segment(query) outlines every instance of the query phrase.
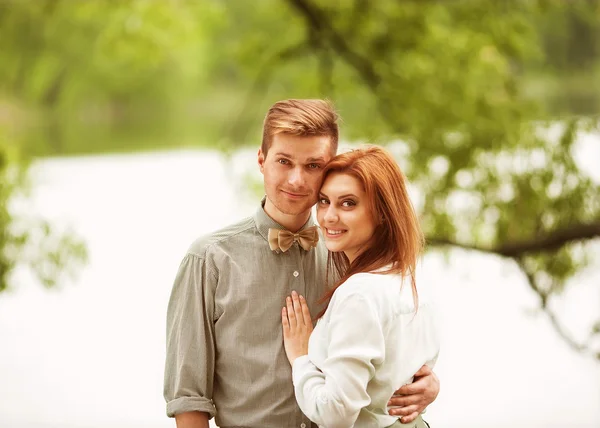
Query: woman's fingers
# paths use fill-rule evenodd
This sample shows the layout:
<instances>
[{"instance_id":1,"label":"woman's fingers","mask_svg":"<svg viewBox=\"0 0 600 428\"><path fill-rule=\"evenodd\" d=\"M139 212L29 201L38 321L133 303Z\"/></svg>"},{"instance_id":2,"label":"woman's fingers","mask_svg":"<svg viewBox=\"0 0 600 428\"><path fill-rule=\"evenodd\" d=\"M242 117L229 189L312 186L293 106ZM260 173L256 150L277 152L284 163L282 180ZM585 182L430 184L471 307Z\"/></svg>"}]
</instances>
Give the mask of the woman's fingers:
<instances>
[{"instance_id":1,"label":"woman's fingers","mask_svg":"<svg viewBox=\"0 0 600 428\"><path fill-rule=\"evenodd\" d=\"M298 293L296 291L292 291L292 298L295 315L298 325L304 325L305 323L301 305Z\"/></svg>"},{"instance_id":2,"label":"woman's fingers","mask_svg":"<svg viewBox=\"0 0 600 428\"><path fill-rule=\"evenodd\" d=\"M302 309L302 311L304 322L309 329L309 331L312 331L312 321L310 312L307 303L302 295L300 295L300 302Z\"/></svg>"},{"instance_id":3,"label":"woman's fingers","mask_svg":"<svg viewBox=\"0 0 600 428\"><path fill-rule=\"evenodd\" d=\"M288 333L290 329L290 326L287 314L287 310L285 306L284 308L283 306L281 316L282 314L282 323L284 334L284 335Z\"/></svg>"},{"instance_id":4,"label":"woman's fingers","mask_svg":"<svg viewBox=\"0 0 600 428\"><path fill-rule=\"evenodd\" d=\"M290 328L294 329L297 325L297 321L294 310L292 298L289 295L286 299L286 304L288 320L289 320Z\"/></svg>"},{"instance_id":5,"label":"woman's fingers","mask_svg":"<svg viewBox=\"0 0 600 428\"><path fill-rule=\"evenodd\" d=\"M292 294L286 298L286 305L282 311L282 323L285 329L287 323L288 331L293 331L297 328L303 329L305 326L310 333L313 327L309 309L305 298L297 293L296 291L292 291Z\"/></svg>"}]
</instances>

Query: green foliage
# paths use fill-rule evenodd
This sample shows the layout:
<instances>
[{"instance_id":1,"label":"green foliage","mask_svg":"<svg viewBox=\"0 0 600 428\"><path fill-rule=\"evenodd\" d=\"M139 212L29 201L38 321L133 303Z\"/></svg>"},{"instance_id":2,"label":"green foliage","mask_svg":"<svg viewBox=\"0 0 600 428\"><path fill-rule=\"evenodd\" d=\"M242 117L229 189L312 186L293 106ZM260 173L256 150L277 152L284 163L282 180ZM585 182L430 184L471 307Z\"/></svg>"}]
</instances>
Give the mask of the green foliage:
<instances>
[{"instance_id":1,"label":"green foliage","mask_svg":"<svg viewBox=\"0 0 600 428\"><path fill-rule=\"evenodd\" d=\"M543 61L533 62L528 65L532 73L528 83L533 96L543 99L556 112L574 112L578 114L598 114L600 110L600 64L598 60L600 53L600 2L596 0L587 0L567 2L562 0L550 0L544 9L533 17L534 23L540 35L540 43L546 54Z\"/></svg>"},{"instance_id":2,"label":"green foliage","mask_svg":"<svg viewBox=\"0 0 600 428\"><path fill-rule=\"evenodd\" d=\"M219 33L224 46L235 46L222 57L220 67L236 63L238 76L254 76L248 97L230 130L232 142L258 134L260 116L274 100L292 97L327 97L334 100L344 119L344 138L383 143L394 141L402 148L399 160L410 179L424 194L420 209L426 234L431 243L446 243L507 256L516 260L545 307L550 296L562 291L565 284L590 258L584 246L571 242L600 236L600 187L581 170L574 159L579 132L597 130L597 118L553 116L528 89L529 70L546 61L544 54L562 48L544 44L537 25L545 19L563 21L566 2L468 1L441 2L341 1L292 0L265 2L250 11L236 5L229 6L228 22ZM593 32L600 28L600 14L592 14L599 3L588 1L574 6L574 28ZM594 230L557 243L552 238L580 229L595 224ZM565 51L566 63L578 63L584 55ZM586 52L595 51L596 42L589 39Z\"/></svg>"},{"instance_id":3,"label":"green foliage","mask_svg":"<svg viewBox=\"0 0 600 428\"><path fill-rule=\"evenodd\" d=\"M574 143L581 127L596 122L573 117L560 129L561 119L547 114L542 105L523 91L523 65L544 62L543 47L534 23L565 9L561 4L551 2L540 7L536 2L359 2L267 1L250 7L234 4L228 7L227 22L218 30L224 53L215 66L222 69L236 65L237 78L252 77L252 90L230 129L231 144L257 134L262 113L273 100L291 97L332 97L344 118L344 138L381 142L403 140L402 163L412 182L425 194L421 208L424 227L431 238L492 250L513 242L535 240L561 229L600 220L600 207L592 200L598 200L599 188L580 171L573 158ZM548 259L546 271L562 283L584 259L570 257L566 249L554 250L535 256Z\"/></svg>"},{"instance_id":4,"label":"green foliage","mask_svg":"<svg viewBox=\"0 0 600 428\"><path fill-rule=\"evenodd\" d=\"M82 240L73 233L68 231L59 233L45 219L33 217L27 217L22 214L14 214L10 209L12 201L17 197L21 196L25 188L26 164L18 157L18 153L14 149L10 151L3 137L0 141L0 292L10 289L10 276L16 267L21 267L30 269L43 285L50 288L56 286L65 274L74 274L77 270L87 259L87 250Z\"/></svg>"},{"instance_id":5,"label":"green foliage","mask_svg":"<svg viewBox=\"0 0 600 428\"><path fill-rule=\"evenodd\" d=\"M14 268L15 260L14 255L15 247L20 247L23 243L23 237L11 234L9 229L11 222L11 217L8 211L8 202L14 190L14 183L15 179L9 165L9 153L0 144L0 240L0 292L6 288L6 275Z\"/></svg>"},{"instance_id":6,"label":"green foliage","mask_svg":"<svg viewBox=\"0 0 600 428\"><path fill-rule=\"evenodd\" d=\"M485 1L303 0L222 1L126 0L117 2L52 0L0 2L0 63L0 96L31 110L43 109L41 138L25 138L27 148L37 154L118 150L123 140L132 148L147 148L160 139L163 145L211 145L230 152L243 145L259 145L263 114L275 100L289 98L331 98L343 117L342 140L390 144L407 175L423 196L419 209L426 234L432 244L450 244L498 254L516 260L544 304L589 260L585 245L572 242L597 237L600 220L600 188L575 163L576 142L581 132L598 131L598 119L590 114L600 112L600 2L596 0ZM90 123L131 124L139 138L131 137L120 127L101 132ZM59 257L49 258L56 267L65 261Z\"/></svg>"},{"instance_id":7,"label":"green foliage","mask_svg":"<svg viewBox=\"0 0 600 428\"><path fill-rule=\"evenodd\" d=\"M23 0L0 2L0 23L2 30L0 41L0 60L3 66L0 72L0 90L22 100L54 109L79 107L83 102L108 103L119 103L121 108L158 100L165 101L187 89L187 85L202 74L203 29L198 25L193 12L200 7L173 1L141 0L126 0L117 2L54 0ZM196 60L182 60L190 57Z\"/></svg>"}]
</instances>

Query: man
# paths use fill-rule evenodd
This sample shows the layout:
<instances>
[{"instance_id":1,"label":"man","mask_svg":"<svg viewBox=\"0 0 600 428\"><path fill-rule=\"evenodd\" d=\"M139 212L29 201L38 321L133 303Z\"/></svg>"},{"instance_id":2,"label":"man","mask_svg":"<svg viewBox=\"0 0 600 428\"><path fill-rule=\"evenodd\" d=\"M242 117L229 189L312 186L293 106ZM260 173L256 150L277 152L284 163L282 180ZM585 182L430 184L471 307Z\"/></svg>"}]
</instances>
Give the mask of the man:
<instances>
[{"instance_id":1,"label":"man","mask_svg":"<svg viewBox=\"0 0 600 428\"><path fill-rule=\"evenodd\" d=\"M266 196L255 215L194 242L182 262L175 280L168 309L167 326L167 352L164 395L167 402L167 415L175 417L179 428L205 428L214 415L219 427L311 427L311 422L302 413L296 403L291 378L291 370L284 351L280 316L285 297L295 290L304 296L313 315L320 311L318 301L325 291L327 250L323 244L315 242L311 209L316 202L322 179L322 168L337 152L338 136L337 115L330 104L321 100L285 100L272 105L264 121L262 144L258 152L258 163L264 178ZM398 393L409 395L392 398L390 405L405 407L390 410L391 414L406 415L402 422L411 422L438 395L439 384L434 374L424 367L416 375L414 383L403 387Z\"/></svg>"}]
</instances>

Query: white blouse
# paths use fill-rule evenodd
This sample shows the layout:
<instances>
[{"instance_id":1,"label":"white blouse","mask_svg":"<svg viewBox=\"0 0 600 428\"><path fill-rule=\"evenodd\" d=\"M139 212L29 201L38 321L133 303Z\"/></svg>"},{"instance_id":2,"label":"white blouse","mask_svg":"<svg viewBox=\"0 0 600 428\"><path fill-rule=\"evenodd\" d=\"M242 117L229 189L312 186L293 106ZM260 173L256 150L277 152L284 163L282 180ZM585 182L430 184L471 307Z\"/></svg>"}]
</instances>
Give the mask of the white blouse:
<instances>
[{"instance_id":1,"label":"white blouse","mask_svg":"<svg viewBox=\"0 0 600 428\"><path fill-rule=\"evenodd\" d=\"M409 279L402 284L400 275L368 273L360 273L352 276L336 290L323 317L319 320L310 338L308 355L297 358L293 365L293 380L297 402L306 416L321 427L333 428L362 427L386 427L396 422L397 417L388 415L387 403L394 391L403 385L412 382L414 373L424 364L433 367L439 351L439 339L434 317L434 309L431 297L418 288L419 306L415 314L411 285Z\"/></svg>"}]
</instances>

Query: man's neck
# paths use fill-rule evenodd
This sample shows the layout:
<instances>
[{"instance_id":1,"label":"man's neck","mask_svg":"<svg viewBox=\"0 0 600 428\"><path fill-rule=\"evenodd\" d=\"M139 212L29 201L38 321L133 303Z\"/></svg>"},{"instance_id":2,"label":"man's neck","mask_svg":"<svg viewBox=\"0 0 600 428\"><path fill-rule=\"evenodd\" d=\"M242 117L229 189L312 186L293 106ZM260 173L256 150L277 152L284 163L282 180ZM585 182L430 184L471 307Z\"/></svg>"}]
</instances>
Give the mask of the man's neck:
<instances>
[{"instance_id":1,"label":"man's neck","mask_svg":"<svg viewBox=\"0 0 600 428\"><path fill-rule=\"evenodd\" d=\"M264 210L267 215L276 222L291 232L295 233L307 222L311 214L310 209L300 214L296 215L292 215L283 213L274 206L267 197L264 206Z\"/></svg>"}]
</instances>

